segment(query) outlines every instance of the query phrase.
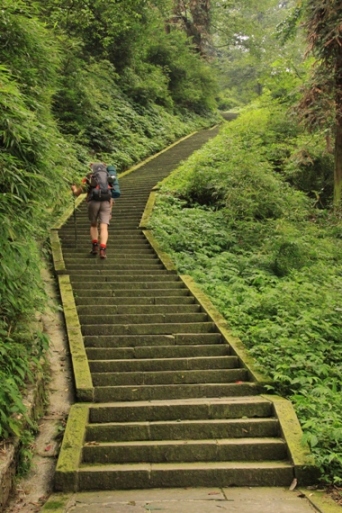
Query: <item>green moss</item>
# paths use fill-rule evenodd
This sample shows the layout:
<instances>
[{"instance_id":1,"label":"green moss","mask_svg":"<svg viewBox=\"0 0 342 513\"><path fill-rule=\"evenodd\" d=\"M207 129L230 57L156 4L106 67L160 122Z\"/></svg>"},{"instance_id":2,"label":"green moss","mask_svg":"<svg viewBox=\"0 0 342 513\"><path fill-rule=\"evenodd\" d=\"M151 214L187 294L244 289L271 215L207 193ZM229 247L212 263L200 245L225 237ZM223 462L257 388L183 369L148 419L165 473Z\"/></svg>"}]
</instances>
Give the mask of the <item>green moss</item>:
<instances>
[{"instance_id":1,"label":"green moss","mask_svg":"<svg viewBox=\"0 0 342 513\"><path fill-rule=\"evenodd\" d=\"M45 504L41 510L43 513L52 511L55 513L63 513L66 511L67 503L68 503L70 499L70 495L61 495L53 494Z\"/></svg>"},{"instance_id":2,"label":"green moss","mask_svg":"<svg viewBox=\"0 0 342 513\"><path fill-rule=\"evenodd\" d=\"M77 396L84 401L91 401L93 396L93 385L88 361L85 348L78 315L69 276L59 276L59 286L64 310L66 327L73 366Z\"/></svg>"},{"instance_id":3,"label":"green moss","mask_svg":"<svg viewBox=\"0 0 342 513\"><path fill-rule=\"evenodd\" d=\"M56 473L72 472L76 472L81 460L81 454L85 436L86 427L88 420L89 409L88 405L82 404L76 404L71 407L63 440L56 469Z\"/></svg>"}]
</instances>

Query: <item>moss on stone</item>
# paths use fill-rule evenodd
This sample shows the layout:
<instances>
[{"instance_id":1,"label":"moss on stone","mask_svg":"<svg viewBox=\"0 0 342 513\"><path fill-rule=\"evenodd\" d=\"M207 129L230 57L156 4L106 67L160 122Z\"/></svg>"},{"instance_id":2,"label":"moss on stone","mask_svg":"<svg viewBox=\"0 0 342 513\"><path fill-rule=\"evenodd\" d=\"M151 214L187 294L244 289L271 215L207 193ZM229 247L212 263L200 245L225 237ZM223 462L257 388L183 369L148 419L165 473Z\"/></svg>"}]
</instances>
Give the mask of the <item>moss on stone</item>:
<instances>
[{"instance_id":1,"label":"moss on stone","mask_svg":"<svg viewBox=\"0 0 342 513\"><path fill-rule=\"evenodd\" d=\"M272 402L275 413L279 421L282 434L286 442L291 460L295 468L295 475L300 485L308 485L316 483L319 476L318 468L316 467L314 458L310 450L308 445L303 443L303 433L298 419L293 406L290 401L279 396L268 395L264 395L264 397Z\"/></svg>"},{"instance_id":2,"label":"moss on stone","mask_svg":"<svg viewBox=\"0 0 342 513\"><path fill-rule=\"evenodd\" d=\"M155 251L159 258L162 262L167 270L171 271L175 271L177 269L176 268L172 260L169 256L168 254L161 250L160 246L156 240L148 230L144 230L143 232L148 241Z\"/></svg>"},{"instance_id":3,"label":"moss on stone","mask_svg":"<svg viewBox=\"0 0 342 513\"><path fill-rule=\"evenodd\" d=\"M150 194L139 225L139 228L144 229L146 229L148 222L153 210L155 203L157 195L157 188L154 188Z\"/></svg>"},{"instance_id":4,"label":"moss on stone","mask_svg":"<svg viewBox=\"0 0 342 513\"><path fill-rule=\"evenodd\" d=\"M325 513L341 513L342 510L341 505L337 504L332 498L323 491L309 490L311 491L305 490L301 490L306 497L313 505L317 510L318 512Z\"/></svg>"},{"instance_id":5,"label":"moss on stone","mask_svg":"<svg viewBox=\"0 0 342 513\"><path fill-rule=\"evenodd\" d=\"M60 291L64 312L67 333L72 361L75 380L76 391L78 398L82 398L83 401L91 401L93 397L93 384L87 356L81 331L81 328L69 276L64 275L58 277Z\"/></svg>"},{"instance_id":6,"label":"moss on stone","mask_svg":"<svg viewBox=\"0 0 342 513\"><path fill-rule=\"evenodd\" d=\"M55 513L65 513L66 510L67 512L67 505L70 500L70 495L59 495L57 494L50 497L41 510L42 513L46 512L50 512L52 511Z\"/></svg>"},{"instance_id":7,"label":"moss on stone","mask_svg":"<svg viewBox=\"0 0 342 513\"><path fill-rule=\"evenodd\" d=\"M56 468L55 477L55 486L56 490L77 491L78 487L78 469L81 462L82 452L89 415L89 406L85 404L76 404L71 407L63 440Z\"/></svg>"},{"instance_id":8,"label":"moss on stone","mask_svg":"<svg viewBox=\"0 0 342 513\"><path fill-rule=\"evenodd\" d=\"M50 235L50 239L52 255L53 260L54 264L54 268L57 273L63 271L65 271L65 266L62 250L58 233L56 230L51 230Z\"/></svg>"}]
</instances>

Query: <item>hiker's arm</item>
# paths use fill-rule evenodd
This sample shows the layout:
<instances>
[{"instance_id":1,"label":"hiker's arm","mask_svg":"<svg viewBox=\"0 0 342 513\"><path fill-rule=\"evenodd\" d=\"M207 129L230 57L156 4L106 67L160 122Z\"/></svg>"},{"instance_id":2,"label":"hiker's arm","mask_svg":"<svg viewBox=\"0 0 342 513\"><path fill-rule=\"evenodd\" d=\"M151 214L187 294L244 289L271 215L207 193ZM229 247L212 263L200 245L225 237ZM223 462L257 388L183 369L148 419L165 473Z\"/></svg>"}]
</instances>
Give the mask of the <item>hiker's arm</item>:
<instances>
[{"instance_id":1,"label":"hiker's arm","mask_svg":"<svg viewBox=\"0 0 342 513\"><path fill-rule=\"evenodd\" d=\"M72 186L71 184L71 189L74 196L78 197L83 191L83 190L82 186L77 186L73 184Z\"/></svg>"},{"instance_id":2,"label":"hiker's arm","mask_svg":"<svg viewBox=\"0 0 342 513\"><path fill-rule=\"evenodd\" d=\"M74 184L70 186L72 187L71 188L73 195L77 197L84 192L86 192L85 190L87 187L87 180L86 178L82 180L82 184L78 186Z\"/></svg>"}]
</instances>

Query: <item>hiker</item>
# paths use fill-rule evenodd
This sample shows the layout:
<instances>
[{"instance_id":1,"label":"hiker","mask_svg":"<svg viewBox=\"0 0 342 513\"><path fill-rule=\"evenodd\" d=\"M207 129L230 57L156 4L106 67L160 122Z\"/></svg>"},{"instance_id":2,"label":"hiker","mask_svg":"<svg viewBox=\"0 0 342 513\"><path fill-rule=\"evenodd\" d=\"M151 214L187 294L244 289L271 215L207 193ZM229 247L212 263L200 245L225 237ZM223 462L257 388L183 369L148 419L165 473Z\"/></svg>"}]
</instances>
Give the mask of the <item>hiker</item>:
<instances>
[{"instance_id":1,"label":"hiker","mask_svg":"<svg viewBox=\"0 0 342 513\"><path fill-rule=\"evenodd\" d=\"M95 256L99 253L101 259L105 259L108 239L108 226L110 221L113 202L110 187L104 173L107 172L107 166L102 162L98 163L90 163L90 171L85 178L82 179L82 184L78 186L74 184L70 187L73 193L77 198L83 192L87 192L88 216L90 223L90 234L92 246L90 253ZM98 175L102 183L99 181ZM99 230L98 228L99 221Z\"/></svg>"}]
</instances>

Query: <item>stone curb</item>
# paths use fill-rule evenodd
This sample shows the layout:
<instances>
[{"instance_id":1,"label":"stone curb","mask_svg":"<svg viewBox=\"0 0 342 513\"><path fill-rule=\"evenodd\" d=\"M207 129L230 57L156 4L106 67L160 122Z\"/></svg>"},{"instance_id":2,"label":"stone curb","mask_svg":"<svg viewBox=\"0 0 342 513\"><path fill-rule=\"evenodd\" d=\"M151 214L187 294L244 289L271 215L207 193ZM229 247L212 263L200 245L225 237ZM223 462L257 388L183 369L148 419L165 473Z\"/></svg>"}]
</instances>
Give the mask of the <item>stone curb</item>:
<instances>
[{"instance_id":1,"label":"stone curb","mask_svg":"<svg viewBox=\"0 0 342 513\"><path fill-rule=\"evenodd\" d=\"M92 402L94 395L94 389L87 356L76 306L69 275L58 275L59 288L63 307L65 322L73 368L76 392L77 400L85 402Z\"/></svg>"},{"instance_id":2,"label":"stone curb","mask_svg":"<svg viewBox=\"0 0 342 513\"><path fill-rule=\"evenodd\" d=\"M78 490L78 470L81 460L82 452L89 415L89 405L83 403L77 403L71 407L65 432L55 472L55 491L66 490L72 492Z\"/></svg>"},{"instance_id":3,"label":"stone curb","mask_svg":"<svg viewBox=\"0 0 342 513\"><path fill-rule=\"evenodd\" d=\"M289 454L294 466L295 473L295 477L301 486L310 485L318 480L319 476L319 472L312 455L307 444L302 443L303 433L298 419L293 406L290 401L279 396L264 394L262 396L273 403L275 413L279 420L281 429L283 436L287 443Z\"/></svg>"},{"instance_id":4,"label":"stone curb","mask_svg":"<svg viewBox=\"0 0 342 513\"><path fill-rule=\"evenodd\" d=\"M321 513L341 513L342 509L340 505L338 504L329 496L323 491L309 490L305 490L299 489L305 496L310 503Z\"/></svg>"}]
</instances>

